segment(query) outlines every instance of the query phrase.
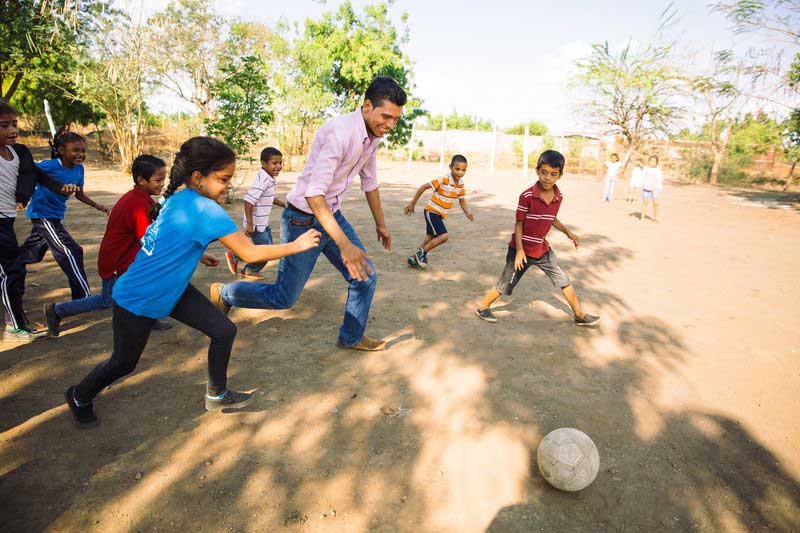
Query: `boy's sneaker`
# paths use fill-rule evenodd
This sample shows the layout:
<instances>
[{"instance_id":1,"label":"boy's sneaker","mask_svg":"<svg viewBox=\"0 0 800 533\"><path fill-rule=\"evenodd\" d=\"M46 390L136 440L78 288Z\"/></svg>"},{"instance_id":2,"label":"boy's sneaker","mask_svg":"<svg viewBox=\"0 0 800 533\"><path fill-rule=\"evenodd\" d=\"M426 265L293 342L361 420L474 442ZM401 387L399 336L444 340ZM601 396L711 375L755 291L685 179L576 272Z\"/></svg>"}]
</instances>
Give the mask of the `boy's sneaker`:
<instances>
[{"instance_id":1,"label":"boy's sneaker","mask_svg":"<svg viewBox=\"0 0 800 533\"><path fill-rule=\"evenodd\" d=\"M232 251L227 250L225 255L228 268L231 274L235 276L238 275L238 261L234 256Z\"/></svg>"},{"instance_id":2,"label":"boy's sneaker","mask_svg":"<svg viewBox=\"0 0 800 533\"><path fill-rule=\"evenodd\" d=\"M574 317L576 318L574 320L577 325L585 326L594 324L599 321L599 316L596 316L588 314L583 314L585 315L581 318Z\"/></svg>"},{"instance_id":3,"label":"boy's sneaker","mask_svg":"<svg viewBox=\"0 0 800 533\"><path fill-rule=\"evenodd\" d=\"M482 310L478 308L476 311L476 315L483 320L492 323L496 323L498 320L493 314L489 308Z\"/></svg>"},{"instance_id":4,"label":"boy's sneaker","mask_svg":"<svg viewBox=\"0 0 800 533\"><path fill-rule=\"evenodd\" d=\"M71 386L65 393L65 399L74 421L79 429L87 429L95 427L99 425L99 419L94 415L92 403L84 404L79 406L75 401L74 392L77 386Z\"/></svg>"},{"instance_id":5,"label":"boy's sneaker","mask_svg":"<svg viewBox=\"0 0 800 533\"><path fill-rule=\"evenodd\" d=\"M60 325L61 319L57 316L54 303L45 303L43 309L46 325L50 336L54 337L58 337L60 333Z\"/></svg>"},{"instance_id":6,"label":"boy's sneaker","mask_svg":"<svg viewBox=\"0 0 800 533\"><path fill-rule=\"evenodd\" d=\"M241 275L242 279L255 281L263 279L263 275L257 272L250 272L245 269L241 270Z\"/></svg>"},{"instance_id":7,"label":"boy's sneaker","mask_svg":"<svg viewBox=\"0 0 800 533\"><path fill-rule=\"evenodd\" d=\"M253 401L254 397L252 393L248 393L226 390L225 393L219 396L213 396L205 395L205 408L209 411L225 409L237 409L245 407Z\"/></svg>"},{"instance_id":8,"label":"boy's sneaker","mask_svg":"<svg viewBox=\"0 0 800 533\"><path fill-rule=\"evenodd\" d=\"M417 249L414 255L418 265L422 268L427 268L427 254L421 247Z\"/></svg>"},{"instance_id":9,"label":"boy's sneaker","mask_svg":"<svg viewBox=\"0 0 800 533\"><path fill-rule=\"evenodd\" d=\"M46 338L50 335L45 331L34 330L29 327L17 328L10 327L7 325L4 332L3 340L7 342L27 343Z\"/></svg>"},{"instance_id":10,"label":"boy's sneaker","mask_svg":"<svg viewBox=\"0 0 800 533\"><path fill-rule=\"evenodd\" d=\"M413 256L409 256L407 260L407 264L411 267L415 268L419 268L419 265L414 254Z\"/></svg>"},{"instance_id":11,"label":"boy's sneaker","mask_svg":"<svg viewBox=\"0 0 800 533\"><path fill-rule=\"evenodd\" d=\"M218 283L212 283L209 290L209 295L211 302L227 316L229 314L231 306L224 302L221 295L221 289L224 284Z\"/></svg>"}]
</instances>

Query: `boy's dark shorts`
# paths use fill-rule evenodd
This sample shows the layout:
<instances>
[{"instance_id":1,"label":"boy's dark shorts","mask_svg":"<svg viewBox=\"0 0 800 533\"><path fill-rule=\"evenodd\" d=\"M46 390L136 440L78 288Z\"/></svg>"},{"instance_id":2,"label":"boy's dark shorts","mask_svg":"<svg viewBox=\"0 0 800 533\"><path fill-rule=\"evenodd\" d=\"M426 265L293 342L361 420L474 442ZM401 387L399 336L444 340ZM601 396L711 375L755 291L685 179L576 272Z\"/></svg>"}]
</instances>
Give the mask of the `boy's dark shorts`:
<instances>
[{"instance_id":1,"label":"boy's dark shorts","mask_svg":"<svg viewBox=\"0 0 800 533\"><path fill-rule=\"evenodd\" d=\"M505 267L496 285L496 289L502 294L511 295L513 290L529 267L533 265L537 266L548 276L555 286L563 289L571 284L569 276L560 266L552 249L539 258L527 257L527 262L521 270L515 270L515 265L516 249L509 246L507 254Z\"/></svg>"},{"instance_id":2,"label":"boy's dark shorts","mask_svg":"<svg viewBox=\"0 0 800 533\"><path fill-rule=\"evenodd\" d=\"M447 229L444 224L442 216L426 209L424 211L424 215L426 223L426 234L435 237L447 233Z\"/></svg>"}]
</instances>

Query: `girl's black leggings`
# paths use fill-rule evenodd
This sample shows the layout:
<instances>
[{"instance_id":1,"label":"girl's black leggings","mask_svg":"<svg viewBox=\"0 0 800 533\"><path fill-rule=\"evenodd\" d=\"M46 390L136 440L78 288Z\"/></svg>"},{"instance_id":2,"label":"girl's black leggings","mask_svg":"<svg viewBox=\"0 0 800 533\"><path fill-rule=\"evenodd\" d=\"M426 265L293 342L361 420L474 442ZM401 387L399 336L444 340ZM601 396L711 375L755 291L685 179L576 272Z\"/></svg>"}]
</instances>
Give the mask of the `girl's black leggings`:
<instances>
[{"instance_id":1,"label":"girl's black leggings","mask_svg":"<svg viewBox=\"0 0 800 533\"><path fill-rule=\"evenodd\" d=\"M110 359L98 365L79 383L75 392L76 399L81 402L88 403L106 387L118 379L133 372L144 350L156 319L133 314L115 303L113 307L113 326L114 348ZM226 390L227 368L236 332L236 326L198 290L189 284L169 316L207 335L211 340L208 352L208 393L212 395L220 394Z\"/></svg>"}]
</instances>

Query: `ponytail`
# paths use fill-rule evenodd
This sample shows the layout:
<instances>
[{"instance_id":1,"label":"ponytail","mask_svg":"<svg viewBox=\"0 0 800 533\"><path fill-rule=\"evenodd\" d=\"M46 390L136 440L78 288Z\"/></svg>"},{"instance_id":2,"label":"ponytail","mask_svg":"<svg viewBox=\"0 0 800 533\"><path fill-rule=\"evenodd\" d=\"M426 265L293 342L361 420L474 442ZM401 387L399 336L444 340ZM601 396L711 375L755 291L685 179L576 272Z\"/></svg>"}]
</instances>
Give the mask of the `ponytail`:
<instances>
[{"instance_id":1,"label":"ponytail","mask_svg":"<svg viewBox=\"0 0 800 533\"><path fill-rule=\"evenodd\" d=\"M169 173L169 182L163 196L163 201L152 206L150 213L151 219L155 220L163 204L182 186L187 185L190 178L195 171L204 176L228 166L236 160L235 153L223 142L215 138L198 136L190 139L182 144L179 151L176 155Z\"/></svg>"},{"instance_id":2,"label":"ponytail","mask_svg":"<svg viewBox=\"0 0 800 533\"><path fill-rule=\"evenodd\" d=\"M87 145L86 140L82 135L75 132L69 131L62 129L57 132L53 139L49 144L51 148L51 159L57 159L61 156L59 148L71 142L82 142Z\"/></svg>"}]
</instances>

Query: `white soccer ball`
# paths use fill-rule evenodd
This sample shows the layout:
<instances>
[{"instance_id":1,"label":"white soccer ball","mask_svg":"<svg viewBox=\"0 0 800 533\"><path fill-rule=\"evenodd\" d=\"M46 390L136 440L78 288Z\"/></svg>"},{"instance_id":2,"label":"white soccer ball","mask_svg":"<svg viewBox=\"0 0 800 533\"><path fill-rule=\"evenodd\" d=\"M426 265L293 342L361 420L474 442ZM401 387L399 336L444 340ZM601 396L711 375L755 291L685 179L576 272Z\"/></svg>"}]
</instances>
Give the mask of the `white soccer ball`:
<instances>
[{"instance_id":1,"label":"white soccer ball","mask_svg":"<svg viewBox=\"0 0 800 533\"><path fill-rule=\"evenodd\" d=\"M574 428L561 428L548 433L541 442L537 451L537 462L540 472L551 485L558 489L566 491L579 491L592 483L599 471L599 454L594 442L584 433Z\"/></svg>"}]
</instances>

